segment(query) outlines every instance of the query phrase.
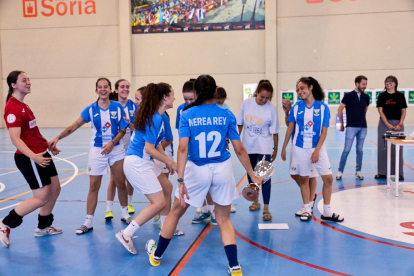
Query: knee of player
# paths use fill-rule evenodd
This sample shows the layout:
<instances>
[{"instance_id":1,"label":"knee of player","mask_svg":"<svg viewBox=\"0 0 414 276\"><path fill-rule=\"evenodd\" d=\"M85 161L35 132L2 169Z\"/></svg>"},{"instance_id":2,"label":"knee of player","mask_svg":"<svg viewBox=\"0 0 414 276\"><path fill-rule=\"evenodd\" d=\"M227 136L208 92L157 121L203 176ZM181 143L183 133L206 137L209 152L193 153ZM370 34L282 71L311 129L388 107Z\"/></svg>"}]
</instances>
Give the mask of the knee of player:
<instances>
[{"instance_id":1,"label":"knee of player","mask_svg":"<svg viewBox=\"0 0 414 276\"><path fill-rule=\"evenodd\" d=\"M157 200L157 201L153 203L157 208L158 212L164 209L166 205L166 201L165 198L160 198L160 200Z\"/></svg>"}]
</instances>

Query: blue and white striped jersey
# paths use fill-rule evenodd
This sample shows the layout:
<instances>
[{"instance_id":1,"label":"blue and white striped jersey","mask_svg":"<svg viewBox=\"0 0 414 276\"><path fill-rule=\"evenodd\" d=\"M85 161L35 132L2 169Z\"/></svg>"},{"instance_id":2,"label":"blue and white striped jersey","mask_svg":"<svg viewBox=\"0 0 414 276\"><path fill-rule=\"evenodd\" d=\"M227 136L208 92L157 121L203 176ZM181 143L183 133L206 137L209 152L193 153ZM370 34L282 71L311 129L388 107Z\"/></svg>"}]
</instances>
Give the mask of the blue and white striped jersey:
<instances>
[{"instance_id":1,"label":"blue and white striped jersey","mask_svg":"<svg viewBox=\"0 0 414 276\"><path fill-rule=\"evenodd\" d=\"M128 127L128 122L124 118L124 113L122 105L118 102L114 101L110 101L109 107L105 110L99 107L98 103L96 102L92 104L87 107L81 112L81 116L86 123L91 122L92 135L90 145L96 147L102 147L113 140L120 130ZM119 141L116 145L120 145Z\"/></svg>"},{"instance_id":2,"label":"blue and white striped jersey","mask_svg":"<svg viewBox=\"0 0 414 276\"><path fill-rule=\"evenodd\" d=\"M125 112L125 117L130 120L130 123L133 124L135 119L135 115L137 110L137 106L132 100L128 99L126 106L123 107L123 108ZM129 127L128 126L128 131L132 134L132 130L129 129Z\"/></svg>"},{"instance_id":3,"label":"blue and white striped jersey","mask_svg":"<svg viewBox=\"0 0 414 276\"><path fill-rule=\"evenodd\" d=\"M294 129L293 144L301 148L316 148L320 137L321 133L323 127L329 127L330 114L328 106L324 103L320 101L316 100L310 108L306 107L306 102L302 100L294 105L291 110L289 114L288 121L296 124Z\"/></svg>"}]
</instances>

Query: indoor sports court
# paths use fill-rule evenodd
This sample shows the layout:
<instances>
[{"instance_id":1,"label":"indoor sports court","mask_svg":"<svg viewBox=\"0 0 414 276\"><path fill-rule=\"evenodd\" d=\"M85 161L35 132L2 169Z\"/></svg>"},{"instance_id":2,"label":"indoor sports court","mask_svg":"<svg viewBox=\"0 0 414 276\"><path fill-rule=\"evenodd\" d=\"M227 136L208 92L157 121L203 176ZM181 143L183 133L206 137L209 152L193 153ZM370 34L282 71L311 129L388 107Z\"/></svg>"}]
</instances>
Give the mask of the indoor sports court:
<instances>
[{"instance_id":1,"label":"indoor sports court","mask_svg":"<svg viewBox=\"0 0 414 276\"><path fill-rule=\"evenodd\" d=\"M167 83L171 88L167 99L176 98L167 111L172 129L174 160L177 161L179 134L176 119L182 114L176 110L187 101L182 85L206 73L215 78L217 88L227 91L225 103L237 119L242 103L258 96L259 80L272 84L272 95L266 101L277 108L278 143L272 146L277 153L271 180L270 221L264 221L264 202L260 191L261 208L250 211L251 203L241 195L248 183L246 172L230 142L229 151L239 197L233 202L236 212L229 214L236 236L238 262L243 275L413 275L414 239L414 143L403 142L403 176L398 188L387 186L387 179L378 176L378 151L387 147L385 139L377 139L379 124L384 118L376 105L381 93L388 93L389 78L393 76L395 91L405 96L404 116L392 130L400 129L409 141L414 129L414 55L414 2L409 0L84 0L0 0L0 108L4 115L0 126L0 240L6 236L1 219L10 216L10 212L34 196L31 187L15 163L16 147L13 143L16 118L7 113L6 98L18 98L16 93L25 90L24 101L37 118L28 125L37 129L49 143L78 119L87 106L100 102L107 88L97 87L101 77L115 84L121 78L129 84L127 98L132 101L138 88L154 83ZM97 130L87 122L56 145L61 152L53 157L62 190L53 209L53 227L64 229L62 233L36 237L39 209L25 215L15 228L10 229L10 247L0 241L0 275L209 275L229 275L229 265L219 227L209 220L194 225L196 208L191 205L176 226L186 234L172 238L158 267L150 265L146 244L149 239L160 239L160 222L151 219L140 227L131 238L138 254L130 254L114 236L129 227L123 220L125 209L121 210L117 192L113 206L113 220L106 220L109 174L103 175L93 220L93 228L82 234L75 233L87 214L87 197L90 186L90 166L88 154ZM316 199L309 222L294 214L304 206L299 187L291 177L289 161L291 142L287 147L288 161L282 161L281 152L287 130L282 102L287 101L296 106L304 94L297 94L299 78L309 76L318 80L324 92L323 102L331 113L324 146L330 162L333 176L331 207L334 212L344 218L344 222L331 222L320 219L325 212L322 194L323 180L317 176ZM370 98L366 115L367 133L363 147L362 180L356 177L356 147L354 141L340 180L336 179L346 136L340 129L341 100L356 87L354 80L359 75L367 76L365 93ZM136 189L132 201L135 217L152 202ZM10 82L7 77L15 70L22 70L30 84L19 88L17 80ZM168 177L173 186L172 199L180 179L176 173ZM56 150L47 144L50 154ZM152 98L145 95L146 104ZM111 129L110 123L101 128Z\"/></svg>"}]
</instances>

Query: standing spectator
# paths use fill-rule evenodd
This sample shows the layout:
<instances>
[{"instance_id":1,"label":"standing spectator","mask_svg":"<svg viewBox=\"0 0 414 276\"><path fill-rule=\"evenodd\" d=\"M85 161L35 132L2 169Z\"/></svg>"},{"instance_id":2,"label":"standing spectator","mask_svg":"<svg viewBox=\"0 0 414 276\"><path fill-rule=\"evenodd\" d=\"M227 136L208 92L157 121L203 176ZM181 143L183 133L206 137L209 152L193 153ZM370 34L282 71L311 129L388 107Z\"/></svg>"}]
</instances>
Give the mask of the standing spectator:
<instances>
[{"instance_id":1,"label":"standing spectator","mask_svg":"<svg viewBox=\"0 0 414 276\"><path fill-rule=\"evenodd\" d=\"M404 94L397 91L398 85L398 79L394 76L388 76L385 80L385 87L383 92L379 94L377 105L378 111L380 115L380 118L378 126L378 138L377 142L378 152L377 159L378 157L378 170L375 176L376 179L385 179L387 170L387 150L384 139L382 138L385 132L389 130L394 131L404 131L404 122L406 114L407 103ZM401 146L400 150L399 167L399 179L404 181L403 166L403 151ZM395 174L395 149L392 145L391 154L391 174Z\"/></svg>"},{"instance_id":2,"label":"standing spectator","mask_svg":"<svg viewBox=\"0 0 414 276\"><path fill-rule=\"evenodd\" d=\"M345 139L345 145L341 157L338 172L336 176L336 180L341 180L348 155L352 147L354 139L356 138L356 178L360 180L364 179L361 173L363 154L363 146L365 138L367 134L367 129L366 114L370 101L369 96L364 93L367 86L367 77L360 75L355 78L355 89L344 96L338 109L338 116L341 124L340 131L344 132L343 109L346 108L347 119L347 123Z\"/></svg>"}]
</instances>

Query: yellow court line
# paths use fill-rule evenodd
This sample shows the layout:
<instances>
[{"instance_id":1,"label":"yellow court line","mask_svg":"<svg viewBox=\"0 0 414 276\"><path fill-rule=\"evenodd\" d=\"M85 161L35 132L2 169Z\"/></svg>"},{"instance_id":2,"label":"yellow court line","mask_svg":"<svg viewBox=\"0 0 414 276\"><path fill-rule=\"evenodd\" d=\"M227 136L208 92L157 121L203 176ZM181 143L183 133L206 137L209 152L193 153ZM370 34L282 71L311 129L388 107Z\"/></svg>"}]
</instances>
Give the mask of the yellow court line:
<instances>
[{"instance_id":1,"label":"yellow court line","mask_svg":"<svg viewBox=\"0 0 414 276\"><path fill-rule=\"evenodd\" d=\"M17 198L27 194L32 193L31 189L30 191L25 192L15 196L2 200L0 202L1 203ZM64 179L60 180L60 182L62 182L72 177L73 176L69 177L68 177ZM86 173L86 171L81 173L80 173L76 175L76 177L78 176Z\"/></svg>"}]
</instances>

